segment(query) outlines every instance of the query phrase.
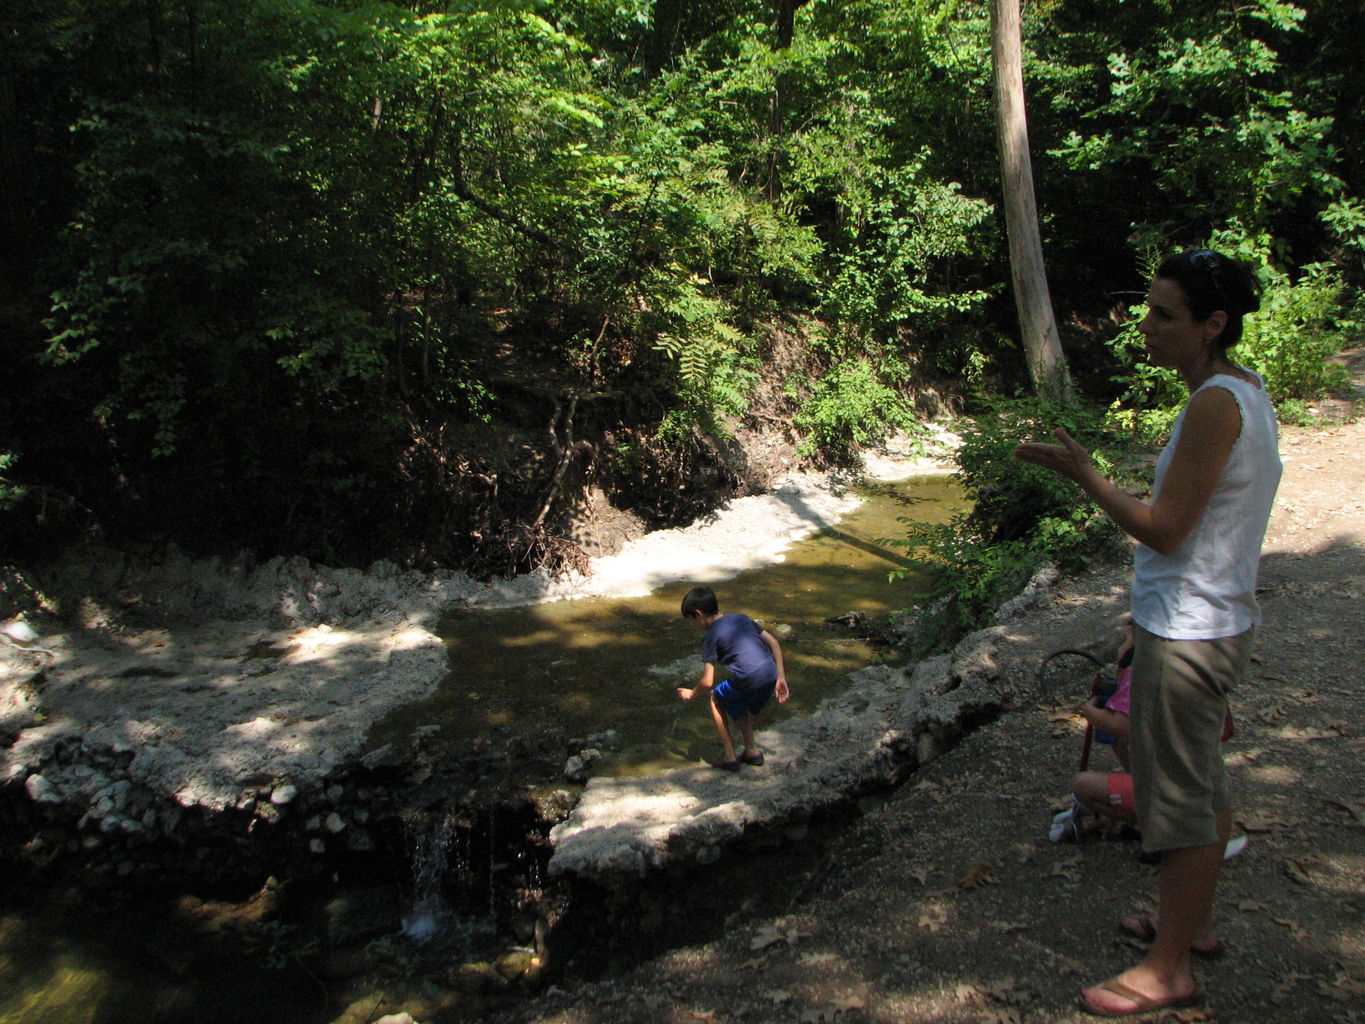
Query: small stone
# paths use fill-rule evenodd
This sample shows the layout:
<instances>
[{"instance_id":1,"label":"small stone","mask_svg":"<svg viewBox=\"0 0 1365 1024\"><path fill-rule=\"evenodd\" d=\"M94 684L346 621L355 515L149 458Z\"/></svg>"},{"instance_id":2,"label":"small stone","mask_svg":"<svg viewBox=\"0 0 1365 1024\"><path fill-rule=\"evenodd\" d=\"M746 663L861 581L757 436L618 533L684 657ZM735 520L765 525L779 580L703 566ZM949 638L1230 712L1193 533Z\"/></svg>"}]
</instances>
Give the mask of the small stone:
<instances>
[{"instance_id":1,"label":"small stone","mask_svg":"<svg viewBox=\"0 0 1365 1024\"><path fill-rule=\"evenodd\" d=\"M929 731L920 735L916 742L916 755L919 765L926 765L935 760L941 754L941 748L936 738Z\"/></svg>"},{"instance_id":2,"label":"small stone","mask_svg":"<svg viewBox=\"0 0 1365 1024\"><path fill-rule=\"evenodd\" d=\"M325 820L325 828L332 834L338 834L344 830L347 826L345 821L340 814L336 812L331 812Z\"/></svg>"},{"instance_id":3,"label":"small stone","mask_svg":"<svg viewBox=\"0 0 1365 1024\"><path fill-rule=\"evenodd\" d=\"M512 951L501 956L497 959L494 966L498 973L509 981L514 981L523 977L535 966L535 958L532 953L521 951Z\"/></svg>"},{"instance_id":4,"label":"small stone","mask_svg":"<svg viewBox=\"0 0 1365 1024\"><path fill-rule=\"evenodd\" d=\"M285 783L275 788L272 792L270 798L271 803L277 806L283 806L292 802L298 796L298 790L296 786L290 783Z\"/></svg>"},{"instance_id":5,"label":"small stone","mask_svg":"<svg viewBox=\"0 0 1365 1024\"><path fill-rule=\"evenodd\" d=\"M586 782L586 770L587 766L583 758L578 755L572 755L566 762L563 773L565 779L570 782L581 783Z\"/></svg>"},{"instance_id":6,"label":"small stone","mask_svg":"<svg viewBox=\"0 0 1365 1024\"><path fill-rule=\"evenodd\" d=\"M62 798L60 793L45 776L39 774L29 775L25 782L25 787L30 797L35 803L46 804L52 804L59 803Z\"/></svg>"},{"instance_id":7,"label":"small stone","mask_svg":"<svg viewBox=\"0 0 1365 1024\"><path fill-rule=\"evenodd\" d=\"M309 841L309 846L310 852L321 855L326 852L326 844L324 840L320 838L314 838Z\"/></svg>"}]
</instances>

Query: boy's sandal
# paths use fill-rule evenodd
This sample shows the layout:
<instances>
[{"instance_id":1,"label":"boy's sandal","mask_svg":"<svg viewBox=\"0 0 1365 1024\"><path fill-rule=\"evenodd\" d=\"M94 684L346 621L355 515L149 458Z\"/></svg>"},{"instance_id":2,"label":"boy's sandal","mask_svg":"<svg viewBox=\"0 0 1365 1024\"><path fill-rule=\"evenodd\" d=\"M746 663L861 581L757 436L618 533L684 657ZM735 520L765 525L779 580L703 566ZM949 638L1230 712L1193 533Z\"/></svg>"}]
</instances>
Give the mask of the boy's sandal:
<instances>
[{"instance_id":1,"label":"boy's sandal","mask_svg":"<svg viewBox=\"0 0 1365 1024\"><path fill-rule=\"evenodd\" d=\"M742 752L738 757L738 761L744 764L754 766L760 766L764 764L764 755L760 750L752 755L746 752Z\"/></svg>"},{"instance_id":2,"label":"boy's sandal","mask_svg":"<svg viewBox=\"0 0 1365 1024\"><path fill-rule=\"evenodd\" d=\"M740 762L737 758L736 760L724 760L716 762L714 766L721 770L729 772L737 772L740 768Z\"/></svg>"}]
</instances>

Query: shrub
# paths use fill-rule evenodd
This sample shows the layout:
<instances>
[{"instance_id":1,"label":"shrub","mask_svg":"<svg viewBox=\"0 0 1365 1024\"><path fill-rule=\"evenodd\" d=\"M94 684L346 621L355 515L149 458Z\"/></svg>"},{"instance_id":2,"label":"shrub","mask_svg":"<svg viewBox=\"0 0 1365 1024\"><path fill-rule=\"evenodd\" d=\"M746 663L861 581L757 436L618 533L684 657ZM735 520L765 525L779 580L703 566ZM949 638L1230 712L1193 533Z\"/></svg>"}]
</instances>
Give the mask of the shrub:
<instances>
[{"instance_id":1,"label":"shrub","mask_svg":"<svg viewBox=\"0 0 1365 1024\"><path fill-rule=\"evenodd\" d=\"M811 393L794 416L794 424L805 436L797 451L804 457L819 455L833 463L847 461L857 447L882 440L893 430L912 430L916 424L913 407L887 380L905 374L881 371L867 357L855 356L839 360L815 384Z\"/></svg>"},{"instance_id":2,"label":"shrub","mask_svg":"<svg viewBox=\"0 0 1365 1024\"><path fill-rule=\"evenodd\" d=\"M1095 560L1114 557L1127 547L1122 533L1094 502L1080 495L1075 485L1052 472L1012 458L1013 447L1024 440L1050 440L1053 427L1063 426L1090 452L1098 468L1112 479L1126 480L1133 454L1103 427L1100 413L1088 407L1063 405L1043 398L998 399L987 412L966 426L955 472L973 506L944 524L912 524L906 539L889 542L916 552L916 560L930 564L936 572L919 619L914 647L921 655L943 650L985 621L999 605L1018 592L1039 569L1050 562L1063 571L1076 571Z\"/></svg>"}]
</instances>

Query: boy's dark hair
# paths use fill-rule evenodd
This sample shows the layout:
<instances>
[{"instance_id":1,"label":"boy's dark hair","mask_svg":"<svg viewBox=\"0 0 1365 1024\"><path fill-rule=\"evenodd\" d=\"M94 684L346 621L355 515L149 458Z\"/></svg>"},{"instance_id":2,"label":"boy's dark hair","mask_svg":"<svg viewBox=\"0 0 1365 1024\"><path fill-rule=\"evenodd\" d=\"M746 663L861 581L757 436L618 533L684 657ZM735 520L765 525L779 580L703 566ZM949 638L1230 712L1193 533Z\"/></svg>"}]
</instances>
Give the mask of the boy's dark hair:
<instances>
[{"instance_id":1,"label":"boy's dark hair","mask_svg":"<svg viewBox=\"0 0 1365 1024\"><path fill-rule=\"evenodd\" d=\"M707 587L695 587L684 598L681 605L681 613L683 617L691 620L699 610L704 616L710 617L718 614L718 602L714 591Z\"/></svg>"}]
</instances>

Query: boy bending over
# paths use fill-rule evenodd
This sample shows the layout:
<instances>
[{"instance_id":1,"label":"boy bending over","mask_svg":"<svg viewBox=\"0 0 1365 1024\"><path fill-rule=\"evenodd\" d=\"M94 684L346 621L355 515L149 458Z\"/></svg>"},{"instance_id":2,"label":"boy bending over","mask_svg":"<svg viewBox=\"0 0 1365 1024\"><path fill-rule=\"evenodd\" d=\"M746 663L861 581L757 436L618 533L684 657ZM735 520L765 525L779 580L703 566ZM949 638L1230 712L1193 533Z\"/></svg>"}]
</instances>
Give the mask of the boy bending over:
<instances>
[{"instance_id":1,"label":"boy bending over","mask_svg":"<svg viewBox=\"0 0 1365 1024\"><path fill-rule=\"evenodd\" d=\"M746 615L738 613L720 615L716 595L710 588L698 587L691 590L682 601L682 616L704 630L701 655L705 664L698 685L692 688L680 687L676 690L683 701L691 700L700 689L710 690L712 716L723 747L723 759L716 767L735 772L741 764L762 765L765 759L754 742L755 719L775 693L779 703L785 702L789 696L780 644L776 638ZM738 723L744 742L743 752L736 758L726 716ZM716 683L717 662L726 670L727 679Z\"/></svg>"}]
</instances>

